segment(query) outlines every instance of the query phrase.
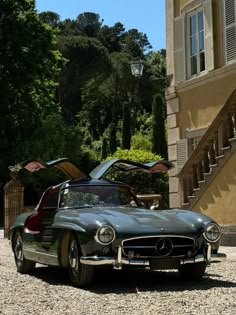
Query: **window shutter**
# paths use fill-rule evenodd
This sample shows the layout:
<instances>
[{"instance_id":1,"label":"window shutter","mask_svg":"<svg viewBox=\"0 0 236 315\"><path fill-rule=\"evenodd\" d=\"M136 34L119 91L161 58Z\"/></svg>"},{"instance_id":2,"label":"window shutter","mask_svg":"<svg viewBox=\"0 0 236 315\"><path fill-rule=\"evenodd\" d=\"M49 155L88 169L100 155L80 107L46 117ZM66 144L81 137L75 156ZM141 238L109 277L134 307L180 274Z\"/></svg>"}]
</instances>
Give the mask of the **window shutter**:
<instances>
[{"instance_id":1,"label":"window shutter","mask_svg":"<svg viewBox=\"0 0 236 315\"><path fill-rule=\"evenodd\" d=\"M204 23L205 44L205 56L206 70L210 70L214 69L214 58L213 39L213 32L212 13L212 0L208 0L203 3Z\"/></svg>"},{"instance_id":2,"label":"window shutter","mask_svg":"<svg viewBox=\"0 0 236 315\"><path fill-rule=\"evenodd\" d=\"M225 47L226 63L227 63L235 59L236 59L236 22L235 13L236 15L235 8L235 0L224 0L224 13L225 19L224 17L225 27Z\"/></svg>"},{"instance_id":3,"label":"window shutter","mask_svg":"<svg viewBox=\"0 0 236 315\"><path fill-rule=\"evenodd\" d=\"M176 142L177 148L177 173L179 173L188 159L188 140L186 139L181 139Z\"/></svg>"},{"instance_id":4,"label":"window shutter","mask_svg":"<svg viewBox=\"0 0 236 315\"><path fill-rule=\"evenodd\" d=\"M182 81L186 80L185 58L185 38L184 33L185 31L184 26L184 22L185 20L184 15L182 15L174 19L173 23L174 31L173 29L174 41L174 67L175 83L178 83Z\"/></svg>"}]
</instances>

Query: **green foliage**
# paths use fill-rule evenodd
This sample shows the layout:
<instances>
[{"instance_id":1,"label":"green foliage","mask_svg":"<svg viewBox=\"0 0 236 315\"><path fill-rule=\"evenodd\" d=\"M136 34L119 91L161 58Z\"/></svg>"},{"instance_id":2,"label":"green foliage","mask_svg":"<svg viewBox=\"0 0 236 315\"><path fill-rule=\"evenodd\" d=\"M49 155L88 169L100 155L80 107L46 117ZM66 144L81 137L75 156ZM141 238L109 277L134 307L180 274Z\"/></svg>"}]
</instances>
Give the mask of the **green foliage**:
<instances>
[{"instance_id":1,"label":"green foliage","mask_svg":"<svg viewBox=\"0 0 236 315\"><path fill-rule=\"evenodd\" d=\"M132 136L131 141L131 148L134 150L138 150L151 151L152 145L151 140L149 135L145 135L139 132Z\"/></svg>"},{"instance_id":2,"label":"green foliage","mask_svg":"<svg viewBox=\"0 0 236 315\"><path fill-rule=\"evenodd\" d=\"M58 92L61 106L62 106L64 118L69 123L74 123L76 115L83 109L82 93L91 78L99 80L102 76L106 77L108 68L110 67L110 62L107 50L97 39L80 35L78 36L61 36L58 40L58 46L64 56L68 61L65 67L61 78Z\"/></svg>"},{"instance_id":3,"label":"green foliage","mask_svg":"<svg viewBox=\"0 0 236 315\"><path fill-rule=\"evenodd\" d=\"M59 112L59 107L55 100L55 92L61 68L64 62L64 60L56 49L55 34L49 26L40 20L34 8L35 2L32 0L23 0L19 1L11 0L0 2L0 57L0 132L1 136L0 143L0 151L5 153L1 157L1 165L7 174L7 166L15 162L17 158L23 159L16 149L27 144L25 149L24 156L28 153L28 157L33 154L32 147L28 140L31 136L32 132L42 128L43 121L48 115Z\"/></svg>"},{"instance_id":4,"label":"green foliage","mask_svg":"<svg viewBox=\"0 0 236 315\"><path fill-rule=\"evenodd\" d=\"M102 44L106 47L107 47L108 51L112 53L113 52L121 52L122 48L122 45L121 40L123 37L125 33L125 29L123 25L119 22L117 23L115 23L114 26L110 27L106 26L106 25L101 28L98 34L98 38Z\"/></svg>"},{"instance_id":5,"label":"green foliage","mask_svg":"<svg viewBox=\"0 0 236 315\"><path fill-rule=\"evenodd\" d=\"M161 86L165 88L167 85L168 87L168 83L166 75L166 53L164 49L161 49L163 50L157 52L153 52L153 53L148 55L149 62L151 66L151 72L152 70L153 79L156 81L160 81L157 83L161 84Z\"/></svg>"},{"instance_id":6,"label":"green foliage","mask_svg":"<svg viewBox=\"0 0 236 315\"><path fill-rule=\"evenodd\" d=\"M117 158L126 159L142 163L146 163L162 159L160 155L154 154L150 152L142 150L132 150L134 149L129 150L125 149L126 150L120 149L118 149L113 155L109 155L107 158L107 160L115 159Z\"/></svg>"},{"instance_id":7,"label":"green foliage","mask_svg":"<svg viewBox=\"0 0 236 315\"><path fill-rule=\"evenodd\" d=\"M110 136L109 140L110 148L110 152L113 153L116 151L117 147L116 130L117 132L116 127L117 126L113 123L110 124L109 132L109 136Z\"/></svg>"},{"instance_id":8,"label":"green foliage","mask_svg":"<svg viewBox=\"0 0 236 315\"><path fill-rule=\"evenodd\" d=\"M119 146L130 147L129 120L127 109L129 107L132 122L132 148L150 151L152 123L151 118L153 97L159 90L163 97L167 83L165 69L165 49L158 52L150 52L151 46L146 35L135 29L127 30L119 21L110 27L103 25L103 21L98 14L90 12L79 14L77 18L61 21L58 14L50 11L37 14L34 0L2 0L0 4L0 148L2 154L0 161L1 178L5 181L8 175L8 166L26 159L36 157L46 160L62 157L68 157L79 164L87 173L92 169L109 153L114 153ZM35 175L31 176L34 186L38 192L45 185L61 179L61 175L50 170L47 176L43 171L38 176L43 185L36 183ZM130 62L136 58L144 60L144 75L137 80L130 73ZM135 155L135 159L145 161L156 159L143 151L140 153L125 153L125 158L131 154ZM154 182L153 190L158 190Z\"/></svg>"},{"instance_id":9,"label":"green foliage","mask_svg":"<svg viewBox=\"0 0 236 315\"><path fill-rule=\"evenodd\" d=\"M147 139L145 146L149 147L148 140L151 130L152 97L159 89L164 95L165 81L158 79L165 76L165 60L163 52L150 52L151 46L146 35L135 29L128 30L119 22L110 27L103 25L103 21L97 13L84 12L74 20L59 21L58 26L60 33L57 38L58 46L64 57L68 60L61 78L58 93L64 119L69 124L79 122L85 145L90 149L96 148L96 154L101 154L102 146L93 145L94 141L101 144L104 133L108 129L107 138L110 152L115 152L118 146L130 147L129 132L122 133L124 125L128 131L126 122L129 117L123 116L123 107L125 103L129 104L131 111L131 132L132 136L143 134ZM130 62L137 58L143 59L145 66L143 76L137 80L131 75ZM122 143L126 139L128 143ZM129 137L124 138L125 134Z\"/></svg>"},{"instance_id":10,"label":"green foliage","mask_svg":"<svg viewBox=\"0 0 236 315\"><path fill-rule=\"evenodd\" d=\"M153 119L152 126L153 127L152 132L152 152L155 153L161 154L163 157L167 158L167 144L165 126L165 120L163 110L163 103L161 95L158 94L154 96L153 103L153 110L152 115Z\"/></svg>"},{"instance_id":11,"label":"green foliage","mask_svg":"<svg viewBox=\"0 0 236 315\"><path fill-rule=\"evenodd\" d=\"M124 51L130 54L135 58L139 57L143 57L145 51L151 49L152 47L148 40L147 35L138 31L137 29L129 29L124 35L122 41Z\"/></svg>"},{"instance_id":12,"label":"green foliage","mask_svg":"<svg viewBox=\"0 0 236 315\"><path fill-rule=\"evenodd\" d=\"M82 155L81 152L82 137L78 126L66 126L61 115L59 114L48 115L42 122L42 125L36 129L29 135L27 139L22 139L18 136L17 143L15 149L15 158L17 162L30 158L39 158L45 161L59 158L66 157L76 160Z\"/></svg>"},{"instance_id":13,"label":"green foliage","mask_svg":"<svg viewBox=\"0 0 236 315\"><path fill-rule=\"evenodd\" d=\"M51 11L45 11L47 12L43 12L39 13L39 17L43 23L45 23L51 26L52 27L56 27L58 24L60 20L60 16L56 13Z\"/></svg>"},{"instance_id":14,"label":"green foliage","mask_svg":"<svg viewBox=\"0 0 236 315\"><path fill-rule=\"evenodd\" d=\"M104 137L102 143L101 156L101 160L105 159L107 157L108 153L108 145L106 137Z\"/></svg>"},{"instance_id":15,"label":"green foliage","mask_svg":"<svg viewBox=\"0 0 236 315\"><path fill-rule=\"evenodd\" d=\"M130 121L130 111L129 104L126 102L124 102L123 107L122 131L122 145L123 149L130 149L131 136Z\"/></svg>"},{"instance_id":16,"label":"green foliage","mask_svg":"<svg viewBox=\"0 0 236 315\"><path fill-rule=\"evenodd\" d=\"M150 174L151 173L137 172L127 173L114 171L112 170L107 173L106 177L120 181L126 183L132 187L136 193L145 193L149 194L152 193L156 193L161 194L164 201L168 204L168 189L169 191L168 182L168 174L165 172L161 172ZM161 160L162 159L160 155L157 155L147 151L141 150L126 150L118 149L114 154L107 157L107 160L115 159L119 158L142 163L146 163L154 161Z\"/></svg>"},{"instance_id":17,"label":"green foliage","mask_svg":"<svg viewBox=\"0 0 236 315\"><path fill-rule=\"evenodd\" d=\"M81 32L81 33L85 34L90 37L95 37L100 29L102 25L102 21L100 21L100 17L99 14L97 14L90 12L85 12L83 13L78 15L77 19L78 27L78 28Z\"/></svg>"}]
</instances>

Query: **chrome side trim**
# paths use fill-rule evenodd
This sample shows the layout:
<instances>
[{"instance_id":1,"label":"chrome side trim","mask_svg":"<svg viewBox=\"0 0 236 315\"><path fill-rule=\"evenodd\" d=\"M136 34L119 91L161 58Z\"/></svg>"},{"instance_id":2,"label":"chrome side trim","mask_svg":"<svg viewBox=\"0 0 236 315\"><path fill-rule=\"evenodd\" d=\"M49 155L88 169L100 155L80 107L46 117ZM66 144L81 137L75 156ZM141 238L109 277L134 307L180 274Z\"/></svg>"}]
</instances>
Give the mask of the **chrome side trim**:
<instances>
[{"instance_id":1,"label":"chrome side trim","mask_svg":"<svg viewBox=\"0 0 236 315\"><path fill-rule=\"evenodd\" d=\"M38 251L26 249L23 248L23 252L25 257L26 258L30 260L35 261L35 262L48 265L59 266L58 257L55 255Z\"/></svg>"},{"instance_id":2,"label":"chrome side trim","mask_svg":"<svg viewBox=\"0 0 236 315\"><path fill-rule=\"evenodd\" d=\"M35 231L29 230L26 226L24 229L24 232L28 234L32 234L35 235L40 233L40 231Z\"/></svg>"}]
</instances>

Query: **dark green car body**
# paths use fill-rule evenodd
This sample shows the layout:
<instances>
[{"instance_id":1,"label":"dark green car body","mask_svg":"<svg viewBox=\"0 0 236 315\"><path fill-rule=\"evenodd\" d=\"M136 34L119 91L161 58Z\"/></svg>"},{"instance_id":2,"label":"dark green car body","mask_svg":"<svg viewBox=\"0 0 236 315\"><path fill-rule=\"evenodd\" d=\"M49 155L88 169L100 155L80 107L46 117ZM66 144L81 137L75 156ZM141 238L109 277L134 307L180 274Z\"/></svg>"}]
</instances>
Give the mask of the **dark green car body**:
<instances>
[{"instance_id":1,"label":"dark green car body","mask_svg":"<svg viewBox=\"0 0 236 315\"><path fill-rule=\"evenodd\" d=\"M83 176L78 179L73 179L54 187L47 188L38 205L32 213L24 213L18 216L11 228L11 241L18 271L23 272L31 271L32 262L69 268L72 284L79 286L85 286L91 282L94 269L99 266L105 266L120 269L124 266L132 268L139 267L158 270L169 269L178 269L184 275L194 272L197 278L202 276L207 266L214 262L220 262L226 258L225 254L218 253L220 241L220 228L211 218L196 212L177 209L155 210L145 209L130 187L122 183L102 179L103 174L111 165L118 164L121 169L124 165L124 160L100 166L91 173L89 177ZM126 170L137 170L140 165L125 161ZM152 168L154 164L149 164L145 170Z\"/></svg>"}]
</instances>

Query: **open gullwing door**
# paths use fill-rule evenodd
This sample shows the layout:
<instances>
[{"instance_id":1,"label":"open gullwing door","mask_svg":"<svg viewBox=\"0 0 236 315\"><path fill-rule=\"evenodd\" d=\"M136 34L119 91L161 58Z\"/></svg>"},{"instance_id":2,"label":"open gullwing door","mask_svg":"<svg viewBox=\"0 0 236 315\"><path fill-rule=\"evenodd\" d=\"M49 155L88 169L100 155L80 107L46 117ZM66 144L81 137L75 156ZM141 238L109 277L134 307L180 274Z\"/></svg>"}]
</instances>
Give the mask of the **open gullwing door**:
<instances>
[{"instance_id":1,"label":"open gullwing door","mask_svg":"<svg viewBox=\"0 0 236 315\"><path fill-rule=\"evenodd\" d=\"M77 165L70 161L70 159L66 158L60 158L62 159L53 160L46 162L43 161L38 159L33 159L25 161L14 166L9 166L9 170L13 172L19 172L22 168L26 169L30 172L34 172L40 170L40 169L44 169L52 167L55 167L59 169L66 175L71 179L78 179L86 177L86 175L79 169Z\"/></svg>"},{"instance_id":2,"label":"open gullwing door","mask_svg":"<svg viewBox=\"0 0 236 315\"><path fill-rule=\"evenodd\" d=\"M155 161L144 164L127 160L125 159L113 159L105 162L97 166L94 170L89 173L90 177L96 179L101 179L109 169L114 168L112 169L127 172L141 171L149 173L151 173L163 171L167 171L173 167L173 165L171 162L164 160Z\"/></svg>"}]
</instances>

